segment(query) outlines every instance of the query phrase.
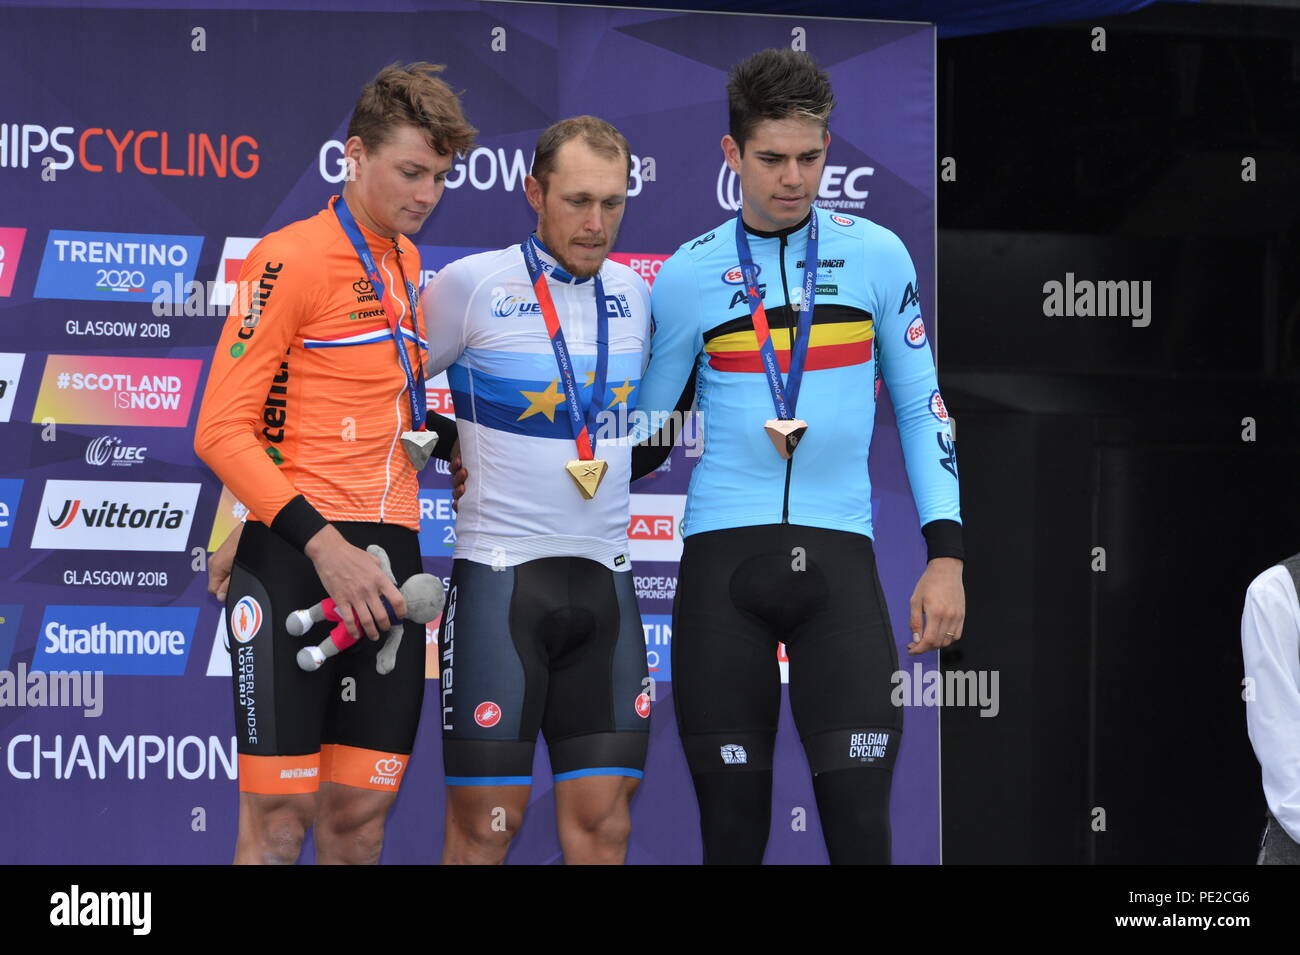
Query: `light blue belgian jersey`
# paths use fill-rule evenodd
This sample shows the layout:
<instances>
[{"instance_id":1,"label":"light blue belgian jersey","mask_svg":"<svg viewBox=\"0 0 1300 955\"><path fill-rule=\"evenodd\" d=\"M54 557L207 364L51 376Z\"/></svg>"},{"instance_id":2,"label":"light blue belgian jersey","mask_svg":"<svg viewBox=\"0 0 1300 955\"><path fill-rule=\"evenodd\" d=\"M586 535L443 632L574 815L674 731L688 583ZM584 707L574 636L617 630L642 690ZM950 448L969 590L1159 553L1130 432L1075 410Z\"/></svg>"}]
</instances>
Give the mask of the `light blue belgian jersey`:
<instances>
[{"instance_id":1,"label":"light blue belgian jersey","mask_svg":"<svg viewBox=\"0 0 1300 955\"><path fill-rule=\"evenodd\" d=\"M641 382L638 405L651 413L673 408L693 373L705 449L691 476L684 518L684 535L740 526L786 523L872 534L871 492L868 465L879 383L884 381L893 402L909 480L922 527L936 521L960 522L957 465L953 440L921 314L915 269L900 238L870 220L815 210L820 225L815 300L805 371L794 416L806 421L809 428L789 461L780 457L764 430L764 422L777 416L760 356L739 265L734 219L682 245L660 269L652 289L653 332L650 363ZM792 332L797 323L808 231L808 221L780 233L747 232L780 369L788 378Z\"/></svg>"}]
</instances>

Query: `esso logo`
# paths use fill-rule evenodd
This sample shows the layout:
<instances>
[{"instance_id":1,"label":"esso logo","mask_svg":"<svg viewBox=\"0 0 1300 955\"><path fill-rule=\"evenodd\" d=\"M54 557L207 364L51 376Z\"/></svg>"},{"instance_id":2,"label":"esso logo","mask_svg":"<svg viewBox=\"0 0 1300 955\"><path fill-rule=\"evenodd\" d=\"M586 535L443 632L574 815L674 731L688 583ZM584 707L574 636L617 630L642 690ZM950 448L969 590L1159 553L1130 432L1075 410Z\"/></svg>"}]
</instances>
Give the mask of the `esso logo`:
<instances>
[{"instance_id":1,"label":"esso logo","mask_svg":"<svg viewBox=\"0 0 1300 955\"><path fill-rule=\"evenodd\" d=\"M925 347L926 341L926 333L924 323L922 317L918 314L909 324L906 329L905 338L906 342L910 347L917 348Z\"/></svg>"},{"instance_id":2,"label":"esso logo","mask_svg":"<svg viewBox=\"0 0 1300 955\"><path fill-rule=\"evenodd\" d=\"M230 613L230 631L241 645L247 643L254 638L260 629L263 619L263 612L258 601L250 596L245 596L238 601Z\"/></svg>"},{"instance_id":3,"label":"esso logo","mask_svg":"<svg viewBox=\"0 0 1300 955\"><path fill-rule=\"evenodd\" d=\"M933 416L942 423L947 424L949 419L947 411L939 391L935 389L930 396L930 410Z\"/></svg>"},{"instance_id":4,"label":"esso logo","mask_svg":"<svg viewBox=\"0 0 1300 955\"><path fill-rule=\"evenodd\" d=\"M722 275L722 281L727 284L732 285L740 285L744 284L744 270L739 264L726 270ZM755 264L754 269L754 274L756 278L761 273L761 267Z\"/></svg>"},{"instance_id":5,"label":"esso logo","mask_svg":"<svg viewBox=\"0 0 1300 955\"><path fill-rule=\"evenodd\" d=\"M831 214L830 217L831 221L842 226L849 227L854 224L854 220L848 217L837 214Z\"/></svg>"},{"instance_id":6,"label":"esso logo","mask_svg":"<svg viewBox=\"0 0 1300 955\"><path fill-rule=\"evenodd\" d=\"M637 696L634 704L635 710L638 716L644 719L649 718L651 707L651 700L647 693L643 692Z\"/></svg>"},{"instance_id":7,"label":"esso logo","mask_svg":"<svg viewBox=\"0 0 1300 955\"><path fill-rule=\"evenodd\" d=\"M475 708L474 715L475 722L480 726L485 728L489 728L497 724L501 718L501 710L495 703L488 701L484 701Z\"/></svg>"}]
</instances>

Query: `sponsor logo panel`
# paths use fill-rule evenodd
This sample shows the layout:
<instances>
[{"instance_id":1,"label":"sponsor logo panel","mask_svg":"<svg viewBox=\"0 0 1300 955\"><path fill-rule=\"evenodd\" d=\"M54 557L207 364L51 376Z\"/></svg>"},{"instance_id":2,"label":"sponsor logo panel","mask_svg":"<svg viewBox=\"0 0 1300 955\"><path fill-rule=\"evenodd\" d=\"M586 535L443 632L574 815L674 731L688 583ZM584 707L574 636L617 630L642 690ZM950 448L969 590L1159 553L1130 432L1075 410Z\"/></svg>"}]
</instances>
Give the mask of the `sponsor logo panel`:
<instances>
[{"instance_id":1,"label":"sponsor logo panel","mask_svg":"<svg viewBox=\"0 0 1300 955\"><path fill-rule=\"evenodd\" d=\"M668 682L672 681L671 658L672 614L642 614L642 625L645 638L648 676L656 682Z\"/></svg>"},{"instance_id":2,"label":"sponsor logo panel","mask_svg":"<svg viewBox=\"0 0 1300 955\"><path fill-rule=\"evenodd\" d=\"M235 302L238 279L245 258L249 255L259 239L247 237L226 237L218 264L212 295L212 304L228 308Z\"/></svg>"},{"instance_id":3,"label":"sponsor logo panel","mask_svg":"<svg viewBox=\"0 0 1300 955\"><path fill-rule=\"evenodd\" d=\"M50 480L46 483L31 542L32 549L106 550L127 551L185 551L200 487L198 483L115 482Z\"/></svg>"},{"instance_id":4,"label":"sponsor logo panel","mask_svg":"<svg viewBox=\"0 0 1300 955\"><path fill-rule=\"evenodd\" d=\"M0 669L7 669L12 658L12 654L23 609L22 605L0 605Z\"/></svg>"},{"instance_id":5,"label":"sponsor logo panel","mask_svg":"<svg viewBox=\"0 0 1300 955\"><path fill-rule=\"evenodd\" d=\"M53 605L46 608L31 669L49 671L97 670L109 675L144 675L183 676L194 633L199 608L181 607L65 606Z\"/></svg>"},{"instance_id":6,"label":"sponsor logo panel","mask_svg":"<svg viewBox=\"0 0 1300 955\"><path fill-rule=\"evenodd\" d=\"M48 356L32 419L38 425L48 417L60 424L83 424L169 427L186 427L202 367L201 359L162 359L52 354Z\"/></svg>"},{"instance_id":7,"label":"sponsor logo panel","mask_svg":"<svg viewBox=\"0 0 1300 955\"><path fill-rule=\"evenodd\" d=\"M0 297L11 296L14 281L26 235L26 228L0 227Z\"/></svg>"},{"instance_id":8,"label":"sponsor logo panel","mask_svg":"<svg viewBox=\"0 0 1300 955\"><path fill-rule=\"evenodd\" d=\"M0 422L6 422L10 419L25 359L25 353L0 353Z\"/></svg>"},{"instance_id":9,"label":"sponsor logo panel","mask_svg":"<svg viewBox=\"0 0 1300 955\"><path fill-rule=\"evenodd\" d=\"M661 267L671 256L670 254L648 253L612 253L607 257L611 260L625 265L635 272L652 288L656 277Z\"/></svg>"},{"instance_id":10,"label":"sponsor logo panel","mask_svg":"<svg viewBox=\"0 0 1300 955\"><path fill-rule=\"evenodd\" d=\"M681 524L685 503L685 495L663 494L634 494L630 494L630 518L628 532L631 554L634 566L643 561L679 561L682 553Z\"/></svg>"},{"instance_id":11,"label":"sponsor logo panel","mask_svg":"<svg viewBox=\"0 0 1300 955\"><path fill-rule=\"evenodd\" d=\"M13 527L16 521L24 480L13 478L0 479L0 547L8 547L11 539Z\"/></svg>"},{"instance_id":12,"label":"sponsor logo panel","mask_svg":"<svg viewBox=\"0 0 1300 955\"><path fill-rule=\"evenodd\" d=\"M452 489L421 488L419 492L420 512L420 548L422 556L448 556L456 544L455 525L455 513L452 508Z\"/></svg>"},{"instance_id":13,"label":"sponsor logo panel","mask_svg":"<svg viewBox=\"0 0 1300 955\"><path fill-rule=\"evenodd\" d=\"M154 285L181 286L193 280L203 240L203 236L93 232L50 230L33 297L44 298L151 303L155 298Z\"/></svg>"}]
</instances>

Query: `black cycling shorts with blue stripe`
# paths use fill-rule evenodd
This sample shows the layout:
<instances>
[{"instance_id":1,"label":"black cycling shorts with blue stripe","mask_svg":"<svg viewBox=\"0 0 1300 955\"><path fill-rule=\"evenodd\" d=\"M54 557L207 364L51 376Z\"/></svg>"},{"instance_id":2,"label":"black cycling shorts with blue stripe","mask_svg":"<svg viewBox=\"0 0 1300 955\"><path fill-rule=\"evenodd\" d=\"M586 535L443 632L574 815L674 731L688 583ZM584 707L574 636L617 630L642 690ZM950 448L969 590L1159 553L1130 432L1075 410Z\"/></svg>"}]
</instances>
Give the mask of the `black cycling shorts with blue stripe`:
<instances>
[{"instance_id":1,"label":"black cycling shorts with blue stripe","mask_svg":"<svg viewBox=\"0 0 1300 955\"><path fill-rule=\"evenodd\" d=\"M614 572L594 560L555 556L500 569L460 558L454 564L439 642L444 765L447 785L531 785L535 742L539 729L545 736L555 781L595 775L642 777L647 749L651 698L643 632L631 572Z\"/></svg>"}]
</instances>

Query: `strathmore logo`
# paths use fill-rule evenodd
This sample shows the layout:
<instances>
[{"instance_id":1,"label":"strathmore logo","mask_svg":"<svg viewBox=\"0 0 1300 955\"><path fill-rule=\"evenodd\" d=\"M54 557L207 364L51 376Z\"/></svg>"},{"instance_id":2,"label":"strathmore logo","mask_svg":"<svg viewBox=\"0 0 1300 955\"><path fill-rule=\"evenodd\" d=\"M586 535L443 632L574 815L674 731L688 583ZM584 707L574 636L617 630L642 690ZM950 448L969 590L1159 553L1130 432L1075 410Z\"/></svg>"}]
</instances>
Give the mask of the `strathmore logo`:
<instances>
[{"instance_id":1,"label":"strathmore logo","mask_svg":"<svg viewBox=\"0 0 1300 955\"><path fill-rule=\"evenodd\" d=\"M31 544L32 549L109 550L127 551L184 551L200 487L198 483L110 482L49 480L46 484Z\"/></svg>"}]
</instances>

